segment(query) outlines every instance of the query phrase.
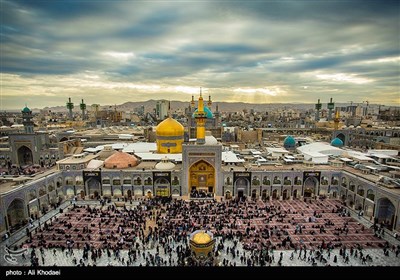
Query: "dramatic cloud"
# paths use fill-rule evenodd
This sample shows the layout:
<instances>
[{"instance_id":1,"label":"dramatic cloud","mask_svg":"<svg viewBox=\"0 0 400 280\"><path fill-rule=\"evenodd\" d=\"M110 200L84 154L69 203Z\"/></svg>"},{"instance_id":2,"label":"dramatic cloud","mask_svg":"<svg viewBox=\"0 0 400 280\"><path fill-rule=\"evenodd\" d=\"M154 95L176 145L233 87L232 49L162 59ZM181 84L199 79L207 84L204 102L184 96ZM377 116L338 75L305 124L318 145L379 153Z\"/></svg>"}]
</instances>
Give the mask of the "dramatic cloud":
<instances>
[{"instance_id":1,"label":"dramatic cloud","mask_svg":"<svg viewBox=\"0 0 400 280\"><path fill-rule=\"evenodd\" d=\"M391 105L400 103L400 18L398 1L358 0L311 1L167 1L35 0L1 0L1 32L1 84L0 109L21 108L26 102L32 107L63 105L69 96L76 102L82 98L88 103L110 104L163 98L187 101L203 87L205 93L212 95L215 101L236 101L266 103L314 102L318 99L325 103L332 96L335 102L361 101Z\"/></svg>"}]
</instances>

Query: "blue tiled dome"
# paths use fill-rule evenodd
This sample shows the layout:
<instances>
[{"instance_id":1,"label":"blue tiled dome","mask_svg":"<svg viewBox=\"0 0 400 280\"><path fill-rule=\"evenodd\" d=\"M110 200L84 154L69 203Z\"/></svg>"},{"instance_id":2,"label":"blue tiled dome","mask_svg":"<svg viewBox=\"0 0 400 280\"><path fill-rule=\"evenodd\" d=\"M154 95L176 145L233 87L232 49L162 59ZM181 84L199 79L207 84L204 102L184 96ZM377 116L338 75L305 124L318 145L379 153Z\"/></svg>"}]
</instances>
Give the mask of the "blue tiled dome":
<instances>
[{"instance_id":1,"label":"blue tiled dome","mask_svg":"<svg viewBox=\"0 0 400 280\"><path fill-rule=\"evenodd\" d=\"M292 136L288 136L284 139L283 146L284 144L284 148L294 148L296 143L294 138Z\"/></svg>"},{"instance_id":2,"label":"blue tiled dome","mask_svg":"<svg viewBox=\"0 0 400 280\"><path fill-rule=\"evenodd\" d=\"M26 106L26 107L22 109L23 114L24 113L28 113L32 111Z\"/></svg>"},{"instance_id":3,"label":"blue tiled dome","mask_svg":"<svg viewBox=\"0 0 400 280\"><path fill-rule=\"evenodd\" d=\"M204 110L206 117L206 118L210 119L213 118L213 114L209 108L205 106L204 105ZM196 109L192 115L193 119L195 117L197 112L198 112L198 109Z\"/></svg>"},{"instance_id":4,"label":"blue tiled dome","mask_svg":"<svg viewBox=\"0 0 400 280\"><path fill-rule=\"evenodd\" d=\"M342 140L338 138L334 138L331 142L331 145L335 147L343 147L344 145L343 141Z\"/></svg>"}]
</instances>

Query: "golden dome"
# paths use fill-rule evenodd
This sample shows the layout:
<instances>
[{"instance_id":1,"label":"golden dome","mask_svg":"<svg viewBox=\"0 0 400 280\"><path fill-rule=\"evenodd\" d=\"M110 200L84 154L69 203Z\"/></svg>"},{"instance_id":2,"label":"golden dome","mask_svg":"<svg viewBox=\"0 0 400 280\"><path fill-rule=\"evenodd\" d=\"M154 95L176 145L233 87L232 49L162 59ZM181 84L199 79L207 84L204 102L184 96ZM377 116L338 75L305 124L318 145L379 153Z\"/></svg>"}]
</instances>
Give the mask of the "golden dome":
<instances>
[{"instance_id":1,"label":"golden dome","mask_svg":"<svg viewBox=\"0 0 400 280\"><path fill-rule=\"evenodd\" d=\"M175 120L170 117L169 117L157 125L156 130L156 135L161 136L183 136L184 132L184 128L182 124Z\"/></svg>"},{"instance_id":2,"label":"golden dome","mask_svg":"<svg viewBox=\"0 0 400 280\"><path fill-rule=\"evenodd\" d=\"M195 234L194 233L192 240L194 242L197 244L207 244L212 241L212 239L210 235L205 232L199 232Z\"/></svg>"}]
</instances>

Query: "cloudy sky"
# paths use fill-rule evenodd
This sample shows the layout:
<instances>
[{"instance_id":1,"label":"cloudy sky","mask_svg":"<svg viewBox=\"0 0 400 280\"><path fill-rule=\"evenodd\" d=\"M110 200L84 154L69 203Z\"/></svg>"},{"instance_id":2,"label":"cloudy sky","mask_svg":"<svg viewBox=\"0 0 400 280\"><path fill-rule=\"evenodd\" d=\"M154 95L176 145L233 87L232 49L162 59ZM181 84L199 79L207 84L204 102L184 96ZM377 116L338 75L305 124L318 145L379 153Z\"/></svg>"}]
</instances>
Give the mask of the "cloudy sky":
<instances>
[{"instance_id":1,"label":"cloudy sky","mask_svg":"<svg viewBox=\"0 0 400 280\"><path fill-rule=\"evenodd\" d=\"M69 96L77 105L83 97L87 104L120 104L127 101L142 101L150 99L190 100L192 94L198 94L200 87L216 101L239 101L257 103L315 103L319 97L324 104L332 97L337 103L348 101L400 105L400 1L359 0L257 1L163 1L45 0L1 0L1 90L0 109L22 108L26 103L33 108L64 105Z\"/></svg>"}]
</instances>

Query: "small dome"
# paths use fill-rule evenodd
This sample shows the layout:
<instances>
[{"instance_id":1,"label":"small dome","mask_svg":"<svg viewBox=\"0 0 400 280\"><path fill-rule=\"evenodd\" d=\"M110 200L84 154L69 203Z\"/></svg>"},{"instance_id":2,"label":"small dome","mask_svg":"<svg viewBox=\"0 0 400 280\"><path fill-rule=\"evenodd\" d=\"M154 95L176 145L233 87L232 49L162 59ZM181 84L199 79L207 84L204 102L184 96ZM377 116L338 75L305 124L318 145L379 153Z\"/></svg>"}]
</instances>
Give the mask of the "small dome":
<instances>
[{"instance_id":1,"label":"small dome","mask_svg":"<svg viewBox=\"0 0 400 280\"><path fill-rule=\"evenodd\" d=\"M294 148L296 143L294 138L292 136L288 136L284 139L283 146L284 144L284 148Z\"/></svg>"},{"instance_id":2,"label":"small dome","mask_svg":"<svg viewBox=\"0 0 400 280\"><path fill-rule=\"evenodd\" d=\"M206 116L206 118L211 119L213 118L213 114L210 109L206 106L204 106L204 112ZM196 116L196 112L197 114L198 110L197 108L192 115L193 118L197 117Z\"/></svg>"},{"instance_id":3,"label":"small dome","mask_svg":"<svg viewBox=\"0 0 400 280\"><path fill-rule=\"evenodd\" d=\"M105 160L104 163L105 168L114 169L123 169L136 166L138 163L138 161L136 157L127 153L118 151L112 155Z\"/></svg>"},{"instance_id":4,"label":"small dome","mask_svg":"<svg viewBox=\"0 0 400 280\"><path fill-rule=\"evenodd\" d=\"M23 108L22 111L24 113L30 113L31 111L27 106Z\"/></svg>"},{"instance_id":5,"label":"small dome","mask_svg":"<svg viewBox=\"0 0 400 280\"><path fill-rule=\"evenodd\" d=\"M217 145L218 143L217 139L213 136L212 135L210 131L206 131L205 142L206 145Z\"/></svg>"},{"instance_id":6,"label":"small dome","mask_svg":"<svg viewBox=\"0 0 400 280\"><path fill-rule=\"evenodd\" d=\"M199 245L204 245L210 243L212 241L212 237L207 233L202 231L193 235L192 240L194 242Z\"/></svg>"},{"instance_id":7,"label":"small dome","mask_svg":"<svg viewBox=\"0 0 400 280\"><path fill-rule=\"evenodd\" d=\"M174 168L175 166L175 164L169 161L170 160L166 157L165 157L160 161L162 162L157 163L155 166L156 169L159 170L169 170Z\"/></svg>"},{"instance_id":8,"label":"small dome","mask_svg":"<svg viewBox=\"0 0 400 280\"><path fill-rule=\"evenodd\" d=\"M182 136L183 138L184 131L184 127L179 122L175 120L170 117L169 117L157 125L156 130L156 135L163 136Z\"/></svg>"},{"instance_id":9,"label":"small dome","mask_svg":"<svg viewBox=\"0 0 400 280\"><path fill-rule=\"evenodd\" d=\"M338 138L334 138L331 142L331 145L335 147L343 147L344 144L342 140Z\"/></svg>"}]
</instances>

